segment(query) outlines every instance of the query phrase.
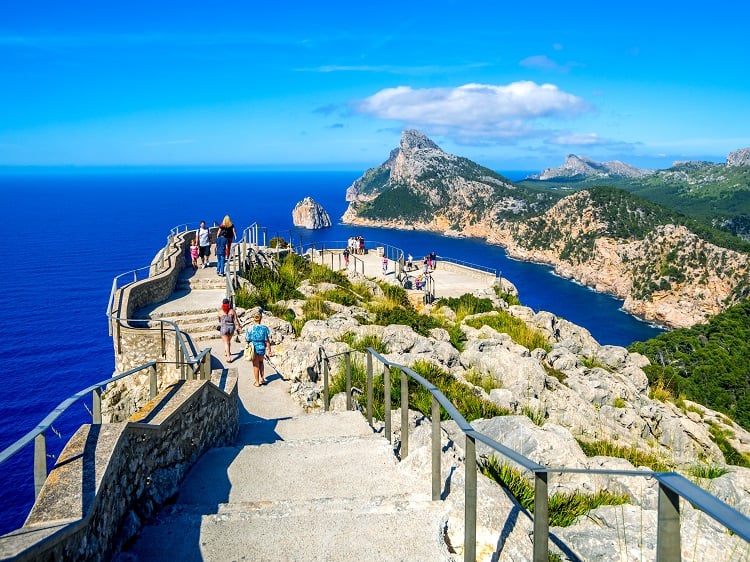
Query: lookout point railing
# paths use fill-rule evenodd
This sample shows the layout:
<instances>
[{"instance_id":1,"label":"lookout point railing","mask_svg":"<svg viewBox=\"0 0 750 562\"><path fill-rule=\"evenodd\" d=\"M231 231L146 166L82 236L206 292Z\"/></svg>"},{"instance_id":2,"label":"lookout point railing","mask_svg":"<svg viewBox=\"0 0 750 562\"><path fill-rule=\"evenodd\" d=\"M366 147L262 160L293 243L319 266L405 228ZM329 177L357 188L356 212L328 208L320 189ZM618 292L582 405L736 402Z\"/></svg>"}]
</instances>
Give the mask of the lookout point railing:
<instances>
[{"instance_id":1,"label":"lookout point railing","mask_svg":"<svg viewBox=\"0 0 750 562\"><path fill-rule=\"evenodd\" d=\"M392 442L391 419L391 368L400 372L401 435L400 454L402 459L409 455L409 400L408 379L413 379L431 394L431 454L432 500L441 501L442 480L441 469L441 434L440 411L441 406L465 436L464 543L464 562L474 562L476 557L477 487L477 441L533 474L534 485L533 538L533 562L547 562L549 558L548 481L549 474L569 473L654 478L658 484L656 561L661 562L679 562L681 558L681 546L680 497L750 544L750 519L676 472L659 472L635 470L582 469L543 466L474 429L436 386L408 367L389 361L372 348L366 348L366 368L365 413L369 424L373 425L373 399L374 361L381 363L384 389L384 431L387 441ZM325 411L329 410L330 358L343 356L345 365L346 410L352 410L352 366L351 355L359 352L351 351L328 356L322 346L318 351L323 373L323 403Z\"/></svg>"}]
</instances>

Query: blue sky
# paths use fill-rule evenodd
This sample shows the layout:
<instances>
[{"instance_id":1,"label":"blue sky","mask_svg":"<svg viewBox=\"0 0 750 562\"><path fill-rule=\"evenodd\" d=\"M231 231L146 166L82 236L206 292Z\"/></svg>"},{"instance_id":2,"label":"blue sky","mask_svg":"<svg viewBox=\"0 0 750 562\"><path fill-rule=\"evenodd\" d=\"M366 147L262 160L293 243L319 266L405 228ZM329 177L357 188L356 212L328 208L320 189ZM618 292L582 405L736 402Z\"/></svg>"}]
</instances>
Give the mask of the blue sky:
<instances>
[{"instance_id":1,"label":"blue sky","mask_svg":"<svg viewBox=\"0 0 750 562\"><path fill-rule=\"evenodd\" d=\"M406 127L421 130L446 150L498 170L532 170L561 165L567 153L579 154L601 161L618 160L646 168L668 168L674 160L695 159L722 162L729 151L750 146L750 42L747 38L750 9L742 2L716 2L695 7L681 2L494 2L435 0L428 2L210 2L66 2L41 0L0 4L0 166L75 165L221 165L306 169L366 169L384 161Z\"/></svg>"}]
</instances>

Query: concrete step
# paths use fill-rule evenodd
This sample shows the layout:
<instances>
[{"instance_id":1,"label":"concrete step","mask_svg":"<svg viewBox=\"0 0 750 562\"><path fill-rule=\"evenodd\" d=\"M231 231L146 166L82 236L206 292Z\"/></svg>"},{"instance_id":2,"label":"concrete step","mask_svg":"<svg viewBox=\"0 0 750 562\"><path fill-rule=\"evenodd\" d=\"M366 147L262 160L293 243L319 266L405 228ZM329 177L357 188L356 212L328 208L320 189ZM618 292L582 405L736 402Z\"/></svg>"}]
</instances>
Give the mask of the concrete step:
<instances>
[{"instance_id":1,"label":"concrete step","mask_svg":"<svg viewBox=\"0 0 750 562\"><path fill-rule=\"evenodd\" d=\"M179 492L178 502L183 504L216 505L229 502L252 502L268 500L310 500L321 497L359 497L388 496L419 492L428 498L431 491L429 481L425 482L399 471L391 447L386 440L369 437L330 437L330 438L284 441L261 445L252 445L239 448L218 448L206 452L187 476Z\"/></svg>"},{"instance_id":2,"label":"concrete step","mask_svg":"<svg viewBox=\"0 0 750 562\"><path fill-rule=\"evenodd\" d=\"M175 287L175 291L184 290L220 290L226 288L226 281L224 277L218 276L218 273L215 277L199 279L194 278L186 279L178 279Z\"/></svg>"},{"instance_id":3,"label":"concrete step","mask_svg":"<svg viewBox=\"0 0 750 562\"><path fill-rule=\"evenodd\" d=\"M381 436L375 434L361 413L357 411L345 411L341 412L316 413L280 419L262 419L240 424L239 442L243 445L256 445L273 443L279 440L287 441L307 439L317 439L349 437L369 438L383 440Z\"/></svg>"},{"instance_id":4,"label":"concrete step","mask_svg":"<svg viewBox=\"0 0 750 562\"><path fill-rule=\"evenodd\" d=\"M294 505L291 509L288 504L272 502L254 505L219 507L217 514L183 510L174 505L171 513L162 512L156 521L141 531L136 542L121 555L140 561L163 560L165 556L185 562L197 561L254 560L357 561L361 560L394 561L430 561L453 560L444 541L445 516L440 502L393 502L374 497L371 502L321 499Z\"/></svg>"}]
</instances>

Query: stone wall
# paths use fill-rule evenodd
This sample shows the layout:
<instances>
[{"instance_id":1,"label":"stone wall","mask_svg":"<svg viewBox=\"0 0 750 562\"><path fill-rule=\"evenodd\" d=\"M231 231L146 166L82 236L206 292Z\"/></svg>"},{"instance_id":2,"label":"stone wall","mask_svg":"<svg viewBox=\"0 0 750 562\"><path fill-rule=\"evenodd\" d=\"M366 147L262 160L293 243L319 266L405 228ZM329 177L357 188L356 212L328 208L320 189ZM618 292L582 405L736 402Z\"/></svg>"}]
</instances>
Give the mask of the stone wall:
<instances>
[{"instance_id":1,"label":"stone wall","mask_svg":"<svg viewBox=\"0 0 750 562\"><path fill-rule=\"evenodd\" d=\"M125 423L82 426L69 441L45 483L27 521L22 528L0 538L0 557L21 560L108 560L121 545L136 534L145 519L177 492L181 480L200 455L209 448L234 444L238 433L239 419L236 368L224 376L214 375L211 381L182 381L166 389Z\"/></svg>"}]
</instances>

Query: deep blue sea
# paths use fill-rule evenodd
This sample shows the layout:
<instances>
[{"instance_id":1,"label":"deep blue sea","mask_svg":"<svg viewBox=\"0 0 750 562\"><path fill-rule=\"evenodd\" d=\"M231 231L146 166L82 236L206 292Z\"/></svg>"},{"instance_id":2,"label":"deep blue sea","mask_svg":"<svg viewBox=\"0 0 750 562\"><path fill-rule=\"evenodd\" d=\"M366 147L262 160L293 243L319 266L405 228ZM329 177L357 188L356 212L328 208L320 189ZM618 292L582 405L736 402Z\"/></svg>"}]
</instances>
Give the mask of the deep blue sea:
<instances>
[{"instance_id":1,"label":"deep blue sea","mask_svg":"<svg viewBox=\"0 0 750 562\"><path fill-rule=\"evenodd\" d=\"M165 243L171 227L185 224L196 228L200 221L218 222L228 213L240 230L255 222L267 227L269 237L277 233L298 243L338 241L362 234L371 246L376 241L398 247L417 257L431 252L494 268L517 286L522 303L536 310L546 310L587 328L601 344L625 345L657 335L661 330L620 311L622 302L553 275L550 267L508 259L502 248L472 239L453 239L427 233L336 225L326 230L308 231L292 227L291 212L296 202L311 195L337 223L346 208L345 190L363 171L335 172L262 172L237 169L66 169L46 170L0 170L0 208L5 210L4 274L0 276L0 341L2 389L0 400L0 451L31 430L58 404L72 394L113 374L113 346L108 334L105 311L114 276L147 265ZM21 525L33 501L32 446L0 466L0 535ZM78 401L54 426L59 435L47 433L49 466L78 426L90 420L89 405ZM511 179L521 179L526 173L504 172Z\"/></svg>"}]
</instances>

